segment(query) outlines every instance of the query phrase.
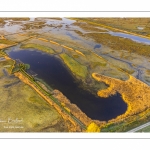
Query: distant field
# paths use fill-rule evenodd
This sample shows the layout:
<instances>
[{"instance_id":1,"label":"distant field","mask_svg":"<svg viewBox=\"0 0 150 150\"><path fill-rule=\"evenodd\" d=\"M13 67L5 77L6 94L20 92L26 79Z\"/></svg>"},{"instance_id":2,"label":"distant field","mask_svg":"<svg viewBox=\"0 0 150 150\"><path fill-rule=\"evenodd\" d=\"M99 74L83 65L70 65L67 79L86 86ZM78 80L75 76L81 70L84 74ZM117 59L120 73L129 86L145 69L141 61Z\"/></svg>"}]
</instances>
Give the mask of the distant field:
<instances>
[{"instance_id":1,"label":"distant field","mask_svg":"<svg viewBox=\"0 0 150 150\"><path fill-rule=\"evenodd\" d=\"M148 45L141 43L136 42L130 39L120 37L111 35L103 31L102 33L94 32L95 30L96 25L91 24L91 23L95 23L95 20L93 19L90 20L86 19L79 19L77 23L74 25L76 25L87 31L91 30L90 31L92 32L87 33L83 33L79 31L80 32L74 31L78 34L83 37L91 38L95 40L95 42L100 43L113 49L114 50L119 50L117 51L125 50L131 53L134 53L145 56L150 57L150 45ZM84 24L83 26L84 20L87 23L85 28ZM150 33L150 30L148 30L149 31ZM98 21L97 23L99 23ZM94 27L94 31L93 29ZM89 21L91 22L88 22Z\"/></svg>"},{"instance_id":2,"label":"distant field","mask_svg":"<svg viewBox=\"0 0 150 150\"><path fill-rule=\"evenodd\" d=\"M123 30L130 31L128 32L133 32L138 34L150 36L150 18L82 18L83 20L88 21L92 21L92 22L101 24L116 28Z\"/></svg>"}]
</instances>

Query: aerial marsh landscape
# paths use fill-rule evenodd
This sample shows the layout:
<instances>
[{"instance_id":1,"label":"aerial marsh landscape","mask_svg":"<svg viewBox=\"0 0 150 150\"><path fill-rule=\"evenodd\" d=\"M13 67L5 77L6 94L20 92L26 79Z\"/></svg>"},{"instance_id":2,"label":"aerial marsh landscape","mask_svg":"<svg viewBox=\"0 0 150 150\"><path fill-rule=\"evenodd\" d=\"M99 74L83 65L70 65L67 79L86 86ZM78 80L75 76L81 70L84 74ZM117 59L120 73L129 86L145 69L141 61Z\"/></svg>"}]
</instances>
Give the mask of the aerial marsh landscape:
<instances>
[{"instance_id":1,"label":"aerial marsh landscape","mask_svg":"<svg viewBox=\"0 0 150 150\"><path fill-rule=\"evenodd\" d=\"M149 132L150 110L150 18L59 18L45 17L27 18L0 18L0 103L1 114L0 117L0 132Z\"/></svg>"}]
</instances>

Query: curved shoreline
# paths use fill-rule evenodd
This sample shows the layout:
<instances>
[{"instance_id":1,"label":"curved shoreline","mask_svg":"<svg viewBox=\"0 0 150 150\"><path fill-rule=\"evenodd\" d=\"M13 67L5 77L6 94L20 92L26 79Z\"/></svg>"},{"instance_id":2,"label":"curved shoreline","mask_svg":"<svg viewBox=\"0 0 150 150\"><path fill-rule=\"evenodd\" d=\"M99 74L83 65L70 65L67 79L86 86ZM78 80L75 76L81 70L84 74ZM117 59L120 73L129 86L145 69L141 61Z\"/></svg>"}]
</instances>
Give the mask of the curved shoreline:
<instances>
[{"instance_id":1,"label":"curved shoreline","mask_svg":"<svg viewBox=\"0 0 150 150\"><path fill-rule=\"evenodd\" d=\"M113 95L117 92L119 92L122 96L123 99L128 105L127 111L122 115L121 115L116 118L109 121L109 122L114 121L116 122L117 120L124 119L129 116L131 116L140 113L145 110L149 108L150 108L150 102L148 101L150 98L150 87L144 83L130 75L130 78L126 81L122 81L118 79L112 78L102 75L95 73L93 73L92 76L95 80L104 82L109 85L109 88L108 88L104 90L100 90L97 92L98 96L105 97L109 97L107 96Z\"/></svg>"}]
</instances>

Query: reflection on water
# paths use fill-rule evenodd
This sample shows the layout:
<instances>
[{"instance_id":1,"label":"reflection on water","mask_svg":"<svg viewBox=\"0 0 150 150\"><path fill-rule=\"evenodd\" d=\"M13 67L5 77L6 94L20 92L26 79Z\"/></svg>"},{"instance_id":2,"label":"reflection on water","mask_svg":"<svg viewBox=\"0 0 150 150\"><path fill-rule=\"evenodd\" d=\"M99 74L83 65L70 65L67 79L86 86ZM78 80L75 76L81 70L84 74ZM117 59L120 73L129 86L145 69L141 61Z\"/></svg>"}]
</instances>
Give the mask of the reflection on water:
<instances>
[{"instance_id":1,"label":"reflection on water","mask_svg":"<svg viewBox=\"0 0 150 150\"><path fill-rule=\"evenodd\" d=\"M49 85L53 88L56 89L60 90L71 102L72 103L76 104L87 116L93 119L101 120L105 120L106 121L116 117L121 114L122 114L126 111L127 107L126 103L124 102L119 94L116 95L108 98L102 98L94 96L94 95L87 91L79 87L78 83L75 80L70 73L58 58L55 57L38 51L22 50L20 51L10 51L8 52L10 56L14 59L20 59L22 62L30 64L30 68L36 73L38 74L38 78L42 79Z\"/></svg>"}]
</instances>

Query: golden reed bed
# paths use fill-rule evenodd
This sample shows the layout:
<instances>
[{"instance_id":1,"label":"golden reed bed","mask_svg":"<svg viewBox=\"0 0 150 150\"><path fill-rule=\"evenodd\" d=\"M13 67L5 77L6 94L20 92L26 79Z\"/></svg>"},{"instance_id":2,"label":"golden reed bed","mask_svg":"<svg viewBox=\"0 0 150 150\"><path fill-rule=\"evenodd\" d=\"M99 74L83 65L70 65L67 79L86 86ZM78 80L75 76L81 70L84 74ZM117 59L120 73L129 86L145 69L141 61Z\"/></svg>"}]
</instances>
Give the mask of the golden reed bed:
<instances>
[{"instance_id":1,"label":"golden reed bed","mask_svg":"<svg viewBox=\"0 0 150 150\"><path fill-rule=\"evenodd\" d=\"M126 112L122 115L121 115L114 119L115 120L125 118L132 115L137 114L147 109L148 108L150 108L150 87L146 84L142 82L134 77L130 75L129 79L127 81L123 81L118 79L107 77L106 76L95 73L93 73L92 76L95 80L106 83L106 84L110 86L106 89L102 90L100 90L97 92L98 96L103 97L110 97L108 96L113 95L117 92L121 94L124 101L127 103L128 107Z\"/></svg>"}]
</instances>

